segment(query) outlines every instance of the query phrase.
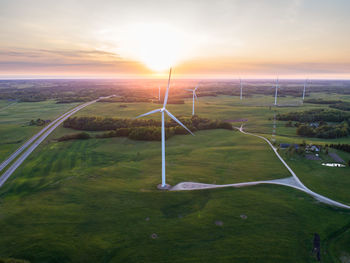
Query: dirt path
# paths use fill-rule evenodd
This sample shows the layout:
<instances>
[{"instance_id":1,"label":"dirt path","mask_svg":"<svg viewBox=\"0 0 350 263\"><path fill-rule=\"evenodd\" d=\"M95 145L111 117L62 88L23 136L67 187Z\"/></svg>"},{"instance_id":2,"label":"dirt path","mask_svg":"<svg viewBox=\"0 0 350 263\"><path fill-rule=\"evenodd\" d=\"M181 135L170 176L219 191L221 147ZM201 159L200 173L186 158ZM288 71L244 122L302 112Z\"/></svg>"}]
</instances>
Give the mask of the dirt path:
<instances>
[{"instance_id":1,"label":"dirt path","mask_svg":"<svg viewBox=\"0 0 350 263\"><path fill-rule=\"evenodd\" d=\"M273 180L262 181L248 182L221 185L209 184L198 183L192 182L183 182L178 184L171 188L171 191L192 190L197 190L217 188L230 187L240 187L256 185L261 184L273 184L282 185L294 188L304 192L312 196L316 199L323 203L342 208L350 209L350 206L341 203L333 200L321 195L314 192L305 186L300 180L294 172L283 159L279 154L277 150L271 143L269 140L262 136L243 131L243 125L240 127L234 127L242 133L248 135L254 136L262 139L267 142L277 156L291 174L291 177Z\"/></svg>"}]
</instances>

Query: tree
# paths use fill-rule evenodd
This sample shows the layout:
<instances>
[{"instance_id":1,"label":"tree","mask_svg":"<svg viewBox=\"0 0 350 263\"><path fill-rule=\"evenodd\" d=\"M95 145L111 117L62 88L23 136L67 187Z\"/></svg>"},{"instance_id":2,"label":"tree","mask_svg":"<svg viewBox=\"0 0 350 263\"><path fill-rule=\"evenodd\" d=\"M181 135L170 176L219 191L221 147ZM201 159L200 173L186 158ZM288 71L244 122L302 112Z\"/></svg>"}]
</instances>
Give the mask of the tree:
<instances>
[{"instance_id":1,"label":"tree","mask_svg":"<svg viewBox=\"0 0 350 263\"><path fill-rule=\"evenodd\" d=\"M315 135L315 132L313 128L306 124L305 124L298 126L296 133L297 131L297 135L303 136L312 137Z\"/></svg>"}]
</instances>

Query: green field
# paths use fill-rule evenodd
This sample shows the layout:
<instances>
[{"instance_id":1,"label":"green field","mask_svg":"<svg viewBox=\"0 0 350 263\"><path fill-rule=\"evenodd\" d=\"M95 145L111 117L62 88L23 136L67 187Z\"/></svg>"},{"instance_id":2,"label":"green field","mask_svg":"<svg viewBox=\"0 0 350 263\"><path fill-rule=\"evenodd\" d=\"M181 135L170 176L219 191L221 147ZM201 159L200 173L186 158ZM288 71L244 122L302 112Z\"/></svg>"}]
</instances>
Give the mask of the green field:
<instances>
[{"instance_id":1,"label":"green field","mask_svg":"<svg viewBox=\"0 0 350 263\"><path fill-rule=\"evenodd\" d=\"M60 115L77 105L76 103L68 104L57 104L53 101L35 102L36 103L28 102L24 102L16 103L0 100L0 163L27 140L41 129L44 127L36 126L28 126L29 122L33 119L35 120L39 118L46 120L53 120ZM11 106L5 108L6 104Z\"/></svg>"},{"instance_id":2,"label":"green field","mask_svg":"<svg viewBox=\"0 0 350 263\"><path fill-rule=\"evenodd\" d=\"M0 190L0 257L10 257L26 259L35 262L317 262L311 252L314 233L320 233L322 248L322 262L339 262L350 255L350 212L324 205L302 192L282 186L266 185L235 189L231 188L185 192L161 192L155 189L161 178L160 142L133 141L126 138L95 139L57 142L56 138L75 131L60 127L52 133L46 141L37 148ZM291 176L264 140L234 131L220 130L196 131L196 136L178 135L166 141L167 182L173 185L183 181L221 184L282 178ZM241 101L236 97L220 96L200 98L196 111L200 117L224 120L248 119L245 125L247 131L258 133L271 139L273 113L275 109L268 106L274 99L270 96L257 96ZM331 168L322 166L319 161L311 161L295 155L291 156L281 152L283 156L307 187L321 194L349 204L350 168ZM97 116L130 118L161 106L156 104L128 103L126 108L122 108L119 103L96 103L78 112L75 116ZM283 122L277 122L277 142L300 142L304 139L295 135L295 128L285 128ZM191 112L191 100L186 100L186 105L169 105L168 109L176 116L188 116ZM282 112L311 109L325 106L306 104L301 107L279 107L275 111ZM288 103L297 99L286 97L281 99L280 103ZM350 158L349 154L338 152L343 159ZM330 140L310 139L306 141L326 142ZM22 118L18 111L17 123ZM56 108L56 114L65 110ZM350 138L343 138L343 142L349 142ZM242 219L240 215L246 215L248 219ZM160 118L155 114L149 118ZM158 235L153 240L152 234Z\"/></svg>"}]
</instances>

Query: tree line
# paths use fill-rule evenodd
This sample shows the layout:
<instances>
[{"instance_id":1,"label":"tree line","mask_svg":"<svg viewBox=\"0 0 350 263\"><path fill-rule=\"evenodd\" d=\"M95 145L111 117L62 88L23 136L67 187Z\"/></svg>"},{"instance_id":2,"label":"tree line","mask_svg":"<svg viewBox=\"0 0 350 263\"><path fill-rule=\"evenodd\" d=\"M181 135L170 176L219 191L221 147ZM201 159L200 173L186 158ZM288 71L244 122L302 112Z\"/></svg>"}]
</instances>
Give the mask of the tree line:
<instances>
[{"instance_id":1,"label":"tree line","mask_svg":"<svg viewBox=\"0 0 350 263\"><path fill-rule=\"evenodd\" d=\"M350 144L342 144L338 143L340 144L330 144L329 147L332 148L340 150L347 152L349 152L350 154Z\"/></svg>"},{"instance_id":2,"label":"tree line","mask_svg":"<svg viewBox=\"0 0 350 263\"><path fill-rule=\"evenodd\" d=\"M304 103L317 104L334 104L341 103L344 101L338 100L331 100L315 99L308 99L304 100Z\"/></svg>"},{"instance_id":3,"label":"tree line","mask_svg":"<svg viewBox=\"0 0 350 263\"><path fill-rule=\"evenodd\" d=\"M48 100L53 99L60 103L83 102L114 94L123 97L124 102L156 102L158 99L158 85L161 84L161 96L164 96L166 83L153 80L90 80L0 80L0 99L33 102ZM213 80L207 80L201 82L199 91L197 93L198 97L223 95L232 96L240 96L240 85L238 80L223 81ZM313 80L312 84L308 85L306 97L310 96L308 92L317 93L325 93L350 94L350 81L329 81ZM255 95L265 95L274 96L275 90L275 80L244 80L244 97L249 97ZM191 98L193 94L183 89L193 88L197 83L191 80L178 81L170 90L171 97L174 101L169 103L177 103L187 98ZM281 88L278 93L278 96L292 96L301 98L302 94L303 86L300 81L286 80L280 80ZM332 105L333 101L325 101ZM314 102L305 100L305 102Z\"/></svg>"},{"instance_id":4,"label":"tree line","mask_svg":"<svg viewBox=\"0 0 350 263\"><path fill-rule=\"evenodd\" d=\"M329 107L345 111L350 111L350 103L348 102L340 102L342 103L338 103L331 105L329 105Z\"/></svg>"},{"instance_id":5,"label":"tree line","mask_svg":"<svg viewBox=\"0 0 350 263\"><path fill-rule=\"evenodd\" d=\"M350 133L350 131L348 123L344 122L342 122L342 123L334 125L330 125L326 123L322 123L317 127L311 126L308 124L300 124L297 129L296 131L297 135L301 136L312 137L322 138L326 139L330 139L344 137L348 136Z\"/></svg>"},{"instance_id":6,"label":"tree line","mask_svg":"<svg viewBox=\"0 0 350 263\"><path fill-rule=\"evenodd\" d=\"M98 117L71 117L66 120L63 125L64 127L78 130L95 131L108 131L106 132L95 136L98 138L121 137L127 137L134 140L142 140L161 141L161 122L157 120L129 119L108 118ZM188 118L180 118L178 119L193 132L200 130L215 129L224 129L233 130L232 126L230 123L217 120L212 120L195 116ZM172 120L165 122L166 132L166 140L176 134L188 134L188 132L182 127Z\"/></svg>"},{"instance_id":7,"label":"tree line","mask_svg":"<svg viewBox=\"0 0 350 263\"><path fill-rule=\"evenodd\" d=\"M141 97L127 96L122 96L120 97L116 97L100 99L98 102L120 103L132 103L147 102L145 103L151 102L159 104L163 104L163 98L160 99L162 100L158 100L158 98ZM175 98L169 98L167 103L170 104L183 104L185 103L183 99Z\"/></svg>"},{"instance_id":8,"label":"tree line","mask_svg":"<svg viewBox=\"0 0 350 263\"><path fill-rule=\"evenodd\" d=\"M348 113L336 110L318 109L314 109L312 110L297 112L292 112L281 114L276 115L277 120L286 121L296 121L305 123L306 122L317 122L321 121L328 122L341 122L350 120L350 113Z\"/></svg>"},{"instance_id":9,"label":"tree line","mask_svg":"<svg viewBox=\"0 0 350 263\"><path fill-rule=\"evenodd\" d=\"M283 121L288 121L285 126L290 127L294 126L297 127L296 133L300 136L323 138L328 139L344 137L348 136L350 133L349 122L350 124L350 113L348 113L336 110L318 109L311 110L299 112L291 112L283 114L278 114L276 118ZM335 122L338 124L330 124L326 122L334 123ZM292 121L296 121L297 122L293 125Z\"/></svg>"}]
</instances>

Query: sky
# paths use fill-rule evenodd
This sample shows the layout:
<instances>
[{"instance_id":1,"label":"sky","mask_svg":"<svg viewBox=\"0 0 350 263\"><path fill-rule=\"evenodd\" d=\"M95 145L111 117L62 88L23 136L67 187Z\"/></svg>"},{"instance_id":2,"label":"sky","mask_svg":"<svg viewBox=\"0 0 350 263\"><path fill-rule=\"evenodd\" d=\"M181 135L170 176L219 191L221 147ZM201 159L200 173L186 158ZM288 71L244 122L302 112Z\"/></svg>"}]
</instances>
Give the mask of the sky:
<instances>
[{"instance_id":1,"label":"sky","mask_svg":"<svg viewBox=\"0 0 350 263\"><path fill-rule=\"evenodd\" d=\"M176 75L184 77L221 78L268 78L278 76L288 78L335 78L350 79L350 17L347 12L350 8L350 1L346 0L162 0L54 0L0 0L0 78L48 78L52 77L67 78L98 78L163 77L171 65Z\"/></svg>"}]
</instances>

